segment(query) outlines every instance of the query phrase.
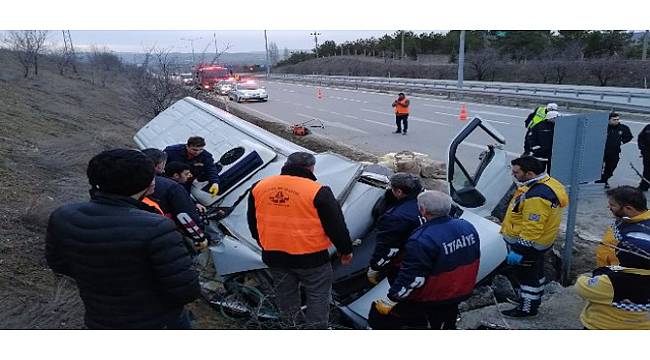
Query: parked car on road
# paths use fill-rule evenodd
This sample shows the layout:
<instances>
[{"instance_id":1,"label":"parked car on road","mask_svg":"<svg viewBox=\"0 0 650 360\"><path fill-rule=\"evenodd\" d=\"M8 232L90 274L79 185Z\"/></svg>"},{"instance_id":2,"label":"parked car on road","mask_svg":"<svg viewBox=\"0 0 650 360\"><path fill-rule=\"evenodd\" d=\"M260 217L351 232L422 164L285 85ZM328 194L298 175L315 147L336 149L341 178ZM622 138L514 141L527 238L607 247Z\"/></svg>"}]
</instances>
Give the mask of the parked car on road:
<instances>
[{"instance_id":1,"label":"parked car on road","mask_svg":"<svg viewBox=\"0 0 650 360\"><path fill-rule=\"evenodd\" d=\"M260 86L258 83L250 81L243 83L238 83L228 94L229 99L238 102L254 100L263 101L263 102L268 101L268 95L265 88Z\"/></svg>"},{"instance_id":2,"label":"parked car on road","mask_svg":"<svg viewBox=\"0 0 650 360\"><path fill-rule=\"evenodd\" d=\"M134 139L140 148L164 148L170 144L183 143L189 136L196 135L205 137L207 150L214 154L221 181L219 194L215 197L201 189L208 183L194 182L191 191L196 200L208 208L207 217L211 219L205 230L215 242L208 248L216 275L223 283L224 293L203 293L211 304L230 314L266 319L278 318L273 301L273 285L267 266L261 261L261 249L251 235L247 223L247 192L254 183L266 177L278 174L288 155L297 151L311 151L256 126L220 109L187 96L158 115L135 134ZM353 249L353 262L342 267L332 246L331 253L334 272L332 302L349 325L365 329L370 308L373 301L386 296L389 287L386 279L374 286L367 281L366 274L375 243L373 208L381 202L389 186L390 170L378 165L365 165L330 152L316 154L315 174L319 182L330 187L340 204L352 239L359 239ZM493 213L513 183L504 147L504 137L479 118L474 118L452 139L447 156L449 191L455 202L453 216L465 219L473 224L479 233L481 257L477 283L488 279L505 260L507 250L499 231L499 225L485 218ZM476 138L483 139L486 144L482 147L476 144Z\"/></svg>"},{"instance_id":3,"label":"parked car on road","mask_svg":"<svg viewBox=\"0 0 650 360\"><path fill-rule=\"evenodd\" d=\"M234 81L226 80L222 80L217 83L214 88L215 93L219 94L220 95L228 95L229 92L232 91L236 84Z\"/></svg>"}]
</instances>

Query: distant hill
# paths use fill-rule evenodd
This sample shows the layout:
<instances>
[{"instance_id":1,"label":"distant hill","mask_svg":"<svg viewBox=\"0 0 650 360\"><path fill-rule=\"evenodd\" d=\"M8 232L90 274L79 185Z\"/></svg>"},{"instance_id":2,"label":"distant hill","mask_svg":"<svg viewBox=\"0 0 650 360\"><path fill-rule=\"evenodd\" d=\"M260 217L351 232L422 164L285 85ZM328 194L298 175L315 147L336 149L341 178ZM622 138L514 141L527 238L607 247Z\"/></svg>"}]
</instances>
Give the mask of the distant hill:
<instances>
[{"instance_id":1,"label":"distant hill","mask_svg":"<svg viewBox=\"0 0 650 360\"><path fill-rule=\"evenodd\" d=\"M260 65L265 63L266 59L265 53L263 50L258 52L248 52L226 53L222 54L219 60L219 63L232 65L240 65L244 64L249 65L256 64ZM171 53L172 61L180 66L184 67L188 72L193 62L193 57L191 53ZM117 55L126 63L138 64L144 61L145 54L141 53L123 52L116 52ZM214 53L206 53L203 60L205 62L209 62L213 59ZM193 56L196 62L201 62L202 55L197 53Z\"/></svg>"}]
</instances>

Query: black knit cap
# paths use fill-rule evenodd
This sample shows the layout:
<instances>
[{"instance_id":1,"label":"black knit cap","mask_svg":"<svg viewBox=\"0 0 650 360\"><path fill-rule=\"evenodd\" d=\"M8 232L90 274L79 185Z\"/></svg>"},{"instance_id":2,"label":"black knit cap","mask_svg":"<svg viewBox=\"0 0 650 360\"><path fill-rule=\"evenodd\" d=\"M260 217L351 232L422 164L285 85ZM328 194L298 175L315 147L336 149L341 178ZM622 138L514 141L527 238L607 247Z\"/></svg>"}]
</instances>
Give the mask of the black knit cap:
<instances>
[{"instance_id":1,"label":"black knit cap","mask_svg":"<svg viewBox=\"0 0 650 360\"><path fill-rule=\"evenodd\" d=\"M124 149L114 149L105 151L93 157L88 164L87 173L90 185L102 192L106 193L126 196L130 196L136 194L145 189L150 185L155 175L154 163L150 158L138 150Z\"/></svg>"}]
</instances>

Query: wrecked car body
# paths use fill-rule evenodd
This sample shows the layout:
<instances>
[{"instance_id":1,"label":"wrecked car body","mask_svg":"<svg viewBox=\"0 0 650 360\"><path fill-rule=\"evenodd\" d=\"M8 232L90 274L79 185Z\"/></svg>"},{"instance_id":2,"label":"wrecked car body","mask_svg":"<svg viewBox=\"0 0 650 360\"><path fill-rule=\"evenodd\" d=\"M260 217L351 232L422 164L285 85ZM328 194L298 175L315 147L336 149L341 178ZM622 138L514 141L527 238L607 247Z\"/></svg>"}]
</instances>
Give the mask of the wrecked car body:
<instances>
[{"instance_id":1,"label":"wrecked car body","mask_svg":"<svg viewBox=\"0 0 650 360\"><path fill-rule=\"evenodd\" d=\"M257 298L251 305L249 300L235 300L227 294L221 299L211 299L211 303L230 307L232 311L245 313L256 307L260 317L275 315L259 313L272 286L265 264L261 260L261 250L249 231L246 218L248 189L256 182L266 177L278 174L288 155L297 151L313 152L260 128L218 108L195 99L188 97L177 102L149 122L133 138L140 148L154 147L162 149L171 144L184 143L189 136L203 136L207 142L206 149L214 154L220 174L220 193L215 197L201 190L205 183L193 183L192 193L196 200L210 209L209 214L219 221L211 221L205 229L216 242L209 249L216 273L227 292L234 292L243 286ZM373 301L386 295L389 286L386 279L374 286L367 281L366 274L370 257L374 248L373 225L375 221L371 210L384 195L387 188L390 170L374 165L364 165L333 153L316 153L315 175L319 182L330 187L340 204L352 239L361 239L355 242L353 262L345 267L334 261L333 303L354 327L365 328L370 307ZM504 262L507 251L499 232L499 225L487 219L512 184L505 152L501 147L505 142L502 136L479 118L475 118L466 125L451 143L447 160L450 193L457 205L455 215L471 222L479 232L481 243L481 257L477 282L483 280ZM464 146L463 140L478 132L491 143L482 149ZM471 160L459 159L464 155ZM470 165L477 170L469 171ZM249 289L253 283L256 289Z\"/></svg>"}]
</instances>

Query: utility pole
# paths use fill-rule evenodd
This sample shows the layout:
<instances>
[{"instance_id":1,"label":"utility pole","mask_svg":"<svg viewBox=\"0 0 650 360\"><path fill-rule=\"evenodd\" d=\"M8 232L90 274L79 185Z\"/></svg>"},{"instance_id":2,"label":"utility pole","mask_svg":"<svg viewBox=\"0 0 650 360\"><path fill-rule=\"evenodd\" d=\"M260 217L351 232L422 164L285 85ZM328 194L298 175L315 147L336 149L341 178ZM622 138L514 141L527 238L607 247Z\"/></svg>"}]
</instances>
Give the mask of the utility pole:
<instances>
[{"instance_id":1,"label":"utility pole","mask_svg":"<svg viewBox=\"0 0 650 360\"><path fill-rule=\"evenodd\" d=\"M66 65L69 64L71 65L74 73L77 74L76 63L76 56L74 50L73 44L71 39L70 30L62 30L64 43L64 54Z\"/></svg>"},{"instance_id":2,"label":"utility pole","mask_svg":"<svg viewBox=\"0 0 650 360\"><path fill-rule=\"evenodd\" d=\"M317 37L322 34L316 31L312 32L314 33L310 33L310 35L314 36L315 46L315 53L317 59L318 57L318 39Z\"/></svg>"},{"instance_id":3,"label":"utility pole","mask_svg":"<svg viewBox=\"0 0 650 360\"><path fill-rule=\"evenodd\" d=\"M181 38L182 41L189 41L191 45L192 53L192 65L194 66L196 65L195 60L195 56L194 47L193 45L194 41L202 39L202 37L198 37L194 38Z\"/></svg>"},{"instance_id":4,"label":"utility pole","mask_svg":"<svg viewBox=\"0 0 650 360\"><path fill-rule=\"evenodd\" d=\"M650 31L646 30L643 37L642 57L642 59L644 62L647 58L648 39L649 32Z\"/></svg>"},{"instance_id":5,"label":"utility pole","mask_svg":"<svg viewBox=\"0 0 650 360\"><path fill-rule=\"evenodd\" d=\"M401 53L400 60L403 60L405 55L404 39L404 35L405 31L403 29L401 32Z\"/></svg>"},{"instance_id":6,"label":"utility pole","mask_svg":"<svg viewBox=\"0 0 650 360\"><path fill-rule=\"evenodd\" d=\"M457 85L459 89L462 89L463 85L464 74L463 72L464 68L465 48L465 30L460 30L460 42L459 46L458 65L458 85Z\"/></svg>"},{"instance_id":7,"label":"utility pole","mask_svg":"<svg viewBox=\"0 0 650 360\"><path fill-rule=\"evenodd\" d=\"M270 69L269 52L268 45L267 32L265 29L264 31L265 44L266 54L266 76L268 80L270 76Z\"/></svg>"}]
</instances>

